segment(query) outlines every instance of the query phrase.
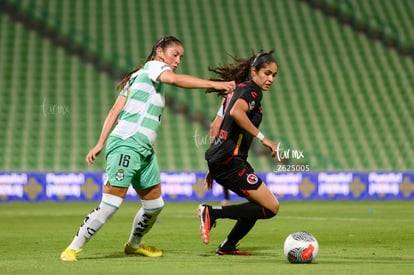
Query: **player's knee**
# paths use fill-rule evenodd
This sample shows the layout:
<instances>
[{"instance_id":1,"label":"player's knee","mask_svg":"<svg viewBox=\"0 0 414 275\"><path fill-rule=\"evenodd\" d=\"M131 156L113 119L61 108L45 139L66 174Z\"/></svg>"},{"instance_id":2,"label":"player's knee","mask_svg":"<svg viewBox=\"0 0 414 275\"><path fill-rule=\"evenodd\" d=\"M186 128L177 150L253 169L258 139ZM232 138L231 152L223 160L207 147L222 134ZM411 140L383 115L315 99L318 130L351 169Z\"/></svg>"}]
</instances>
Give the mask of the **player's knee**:
<instances>
[{"instance_id":1,"label":"player's knee","mask_svg":"<svg viewBox=\"0 0 414 275\"><path fill-rule=\"evenodd\" d=\"M164 198L160 197L159 198L151 200L141 200L144 211L148 213L152 212L153 213L160 213L164 207L165 204L163 199Z\"/></svg>"}]
</instances>

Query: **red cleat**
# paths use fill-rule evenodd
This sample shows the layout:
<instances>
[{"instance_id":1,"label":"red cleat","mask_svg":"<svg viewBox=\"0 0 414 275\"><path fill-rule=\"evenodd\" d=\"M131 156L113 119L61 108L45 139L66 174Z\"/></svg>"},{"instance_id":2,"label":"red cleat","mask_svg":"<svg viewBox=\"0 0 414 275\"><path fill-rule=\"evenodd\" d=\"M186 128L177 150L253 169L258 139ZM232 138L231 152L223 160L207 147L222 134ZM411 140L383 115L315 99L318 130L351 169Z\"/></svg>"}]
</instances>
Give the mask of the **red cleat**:
<instances>
[{"instance_id":1,"label":"red cleat","mask_svg":"<svg viewBox=\"0 0 414 275\"><path fill-rule=\"evenodd\" d=\"M216 250L216 255L237 255L248 256L253 255L249 252L237 249L229 251L224 251L220 250L220 248Z\"/></svg>"},{"instance_id":2,"label":"red cleat","mask_svg":"<svg viewBox=\"0 0 414 275\"><path fill-rule=\"evenodd\" d=\"M200 219L200 233L202 241L207 245L210 241L210 230L212 226L214 223L211 222L211 218L209 212L209 206L204 204L200 204L198 207L198 216Z\"/></svg>"}]
</instances>

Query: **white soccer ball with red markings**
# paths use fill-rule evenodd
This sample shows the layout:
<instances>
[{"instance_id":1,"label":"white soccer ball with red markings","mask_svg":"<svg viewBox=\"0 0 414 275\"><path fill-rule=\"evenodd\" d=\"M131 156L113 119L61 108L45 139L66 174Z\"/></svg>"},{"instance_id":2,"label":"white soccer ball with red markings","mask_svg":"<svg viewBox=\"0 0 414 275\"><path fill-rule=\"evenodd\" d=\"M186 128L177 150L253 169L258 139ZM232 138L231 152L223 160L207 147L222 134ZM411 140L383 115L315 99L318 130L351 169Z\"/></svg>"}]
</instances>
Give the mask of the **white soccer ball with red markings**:
<instances>
[{"instance_id":1,"label":"white soccer ball with red markings","mask_svg":"<svg viewBox=\"0 0 414 275\"><path fill-rule=\"evenodd\" d=\"M290 263L310 263L318 256L319 245L316 238L312 234L308 232L302 231L298 231L300 232L295 232L290 234L285 240L284 245L284 254L287 259Z\"/></svg>"}]
</instances>

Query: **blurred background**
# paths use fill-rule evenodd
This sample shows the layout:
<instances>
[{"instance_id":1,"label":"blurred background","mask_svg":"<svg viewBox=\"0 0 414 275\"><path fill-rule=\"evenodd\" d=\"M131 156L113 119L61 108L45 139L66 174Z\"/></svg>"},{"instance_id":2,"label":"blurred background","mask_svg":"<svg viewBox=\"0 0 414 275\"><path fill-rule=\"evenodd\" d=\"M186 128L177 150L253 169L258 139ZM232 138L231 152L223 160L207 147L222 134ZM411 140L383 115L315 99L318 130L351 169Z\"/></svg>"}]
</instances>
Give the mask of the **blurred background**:
<instances>
[{"instance_id":1,"label":"blurred background","mask_svg":"<svg viewBox=\"0 0 414 275\"><path fill-rule=\"evenodd\" d=\"M228 54L249 58L253 51L274 49L279 65L277 81L265 95L263 100L264 120L261 127L262 132L280 142L283 149L302 151L303 158L288 161L308 164L311 171L414 171L413 151L414 131L414 2L407 0L326 1L266 0L160 0L154 1L118 0L0 0L0 145L0 171L104 171L105 163L103 153L93 167L86 167L84 157L98 139L103 122L117 95L115 87L120 79L144 60L157 40L163 35L174 35L182 41L185 47L185 56L177 72L208 78L212 77L207 68L233 61ZM166 88L167 103L156 147L160 168L164 171L206 171L204 153L208 146L208 127L218 108L220 99L213 95L206 95L203 90L183 90L171 86ZM273 171L278 163L255 141L249 159L257 171Z\"/></svg>"}]
</instances>

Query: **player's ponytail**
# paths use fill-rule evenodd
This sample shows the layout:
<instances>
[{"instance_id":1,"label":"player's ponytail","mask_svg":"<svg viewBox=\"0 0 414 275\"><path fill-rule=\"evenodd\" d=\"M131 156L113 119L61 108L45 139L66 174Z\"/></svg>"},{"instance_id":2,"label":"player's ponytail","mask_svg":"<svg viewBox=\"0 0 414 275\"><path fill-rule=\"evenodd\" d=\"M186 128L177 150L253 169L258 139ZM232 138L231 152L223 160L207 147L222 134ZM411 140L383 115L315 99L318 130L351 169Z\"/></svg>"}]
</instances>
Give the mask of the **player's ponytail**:
<instances>
[{"instance_id":1,"label":"player's ponytail","mask_svg":"<svg viewBox=\"0 0 414 275\"><path fill-rule=\"evenodd\" d=\"M275 61L272 55L274 50L267 52L263 52L263 50L256 54L252 49L252 56L248 58L242 58L228 54L232 58L234 63L226 65L221 65L215 68L208 67L208 70L216 74L220 78L216 79L210 79L217 81L234 81L238 84L246 81L250 79L250 69L254 67L258 70L266 64L270 63ZM226 96L227 93L223 90L217 90L209 88L211 89L206 89L205 93L217 93L218 96Z\"/></svg>"}]
</instances>

